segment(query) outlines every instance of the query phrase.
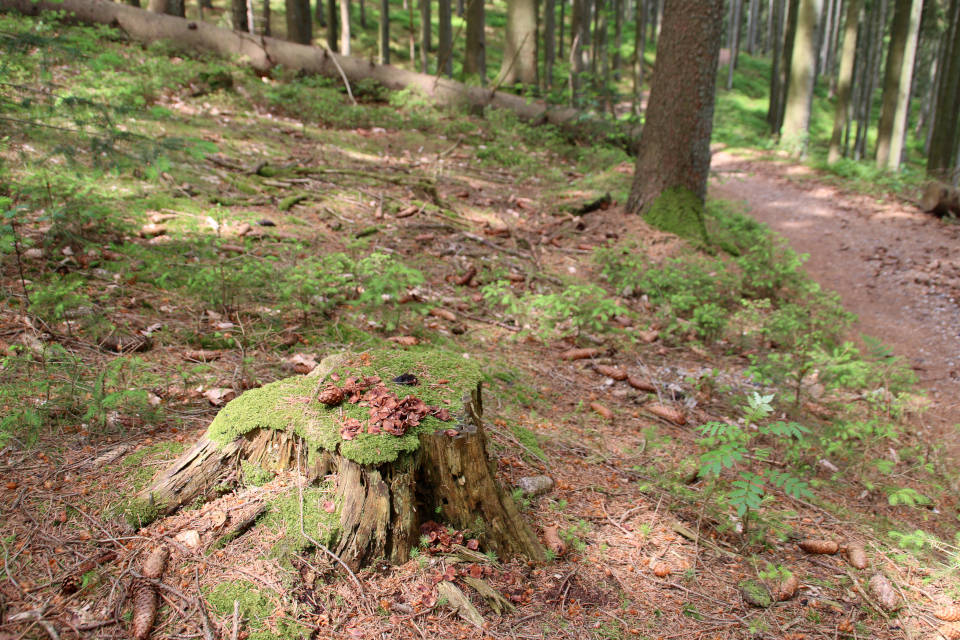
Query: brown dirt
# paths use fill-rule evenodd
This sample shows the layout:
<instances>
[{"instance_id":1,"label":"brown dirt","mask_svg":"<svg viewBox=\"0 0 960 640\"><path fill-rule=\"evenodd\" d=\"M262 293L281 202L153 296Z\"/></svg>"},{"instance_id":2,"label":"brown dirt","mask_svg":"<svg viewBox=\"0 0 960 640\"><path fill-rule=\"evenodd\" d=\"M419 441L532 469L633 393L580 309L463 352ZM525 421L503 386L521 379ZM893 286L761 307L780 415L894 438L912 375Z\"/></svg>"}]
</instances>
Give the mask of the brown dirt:
<instances>
[{"instance_id":1,"label":"brown dirt","mask_svg":"<svg viewBox=\"0 0 960 640\"><path fill-rule=\"evenodd\" d=\"M960 336L956 327L960 324L960 282L957 270L960 265L959 227L921 212L916 206L902 201L841 192L838 188L827 184L807 167L788 163L746 160L722 151L713 156L712 196L746 203L749 214L784 236L796 251L810 255L804 268L822 287L838 292L846 309L859 316L851 337L859 340L860 333L878 338L897 355L907 358L918 377L921 387L929 391L929 408L923 415L925 427L944 429L960 422ZM956 443L956 434L942 432Z\"/></svg>"}]
</instances>

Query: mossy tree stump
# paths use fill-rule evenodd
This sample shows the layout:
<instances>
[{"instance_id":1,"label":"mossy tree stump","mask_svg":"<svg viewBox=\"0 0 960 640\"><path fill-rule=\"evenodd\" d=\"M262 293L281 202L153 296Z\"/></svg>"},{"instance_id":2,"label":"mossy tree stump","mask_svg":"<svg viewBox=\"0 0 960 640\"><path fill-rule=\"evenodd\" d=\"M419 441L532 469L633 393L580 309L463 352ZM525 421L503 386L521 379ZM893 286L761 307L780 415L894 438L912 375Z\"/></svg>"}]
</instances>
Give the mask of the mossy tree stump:
<instances>
[{"instance_id":1,"label":"mossy tree stump","mask_svg":"<svg viewBox=\"0 0 960 640\"><path fill-rule=\"evenodd\" d=\"M420 524L432 520L472 532L483 548L505 558L520 556L533 561L545 560L542 547L508 495L495 481L495 464L488 458L482 419L480 370L470 361L435 352L411 352L384 350L355 355L345 354L328 357L309 375L279 381L248 392L224 406L201 439L136 497L127 511L141 522L175 512L179 507L215 496L218 486L237 474L242 461L276 472L294 468L312 480L329 482L334 489L336 511L324 531L305 531L310 536L322 541L354 570L384 557L395 563L404 563L421 536ZM449 422L430 415L399 436L387 432L369 433L363 428L351 439L344 439L340 432L350 418L367 425L371 410L365 401L328 407L316 399L326 385L361 377L379 376L387 389L401 399L410 394L430 405L449 409ZM409 387L392 381L403 373L416 376L419 384ZM304 510L319 509L321 505L304 503ZM299 523L288 523L288 531L299 531Z\"/></svg>"}]
</instances>

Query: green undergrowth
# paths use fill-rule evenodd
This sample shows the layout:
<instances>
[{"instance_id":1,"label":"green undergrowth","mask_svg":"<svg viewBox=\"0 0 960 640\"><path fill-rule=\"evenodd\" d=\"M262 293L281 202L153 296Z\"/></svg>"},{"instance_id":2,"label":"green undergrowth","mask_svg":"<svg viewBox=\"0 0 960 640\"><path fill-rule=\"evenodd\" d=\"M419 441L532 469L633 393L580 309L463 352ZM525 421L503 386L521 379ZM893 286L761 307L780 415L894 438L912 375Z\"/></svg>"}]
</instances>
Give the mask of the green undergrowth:
<instances>
[{"instance_id":1,"label":"green undergrowth","mask_svg":"<svg viewBox=\"0 0 960 640\"><path fill-rule=\"evenodd\" d=\"M387 387L401 398L412 394L430 405L449 408L453 417L462 409L462 398L479 383L481 377L478 367L468 360L432 350L400 351L377 350L361 356L335 356L324 361L317 370L317 375L282 380L248 392L224 406L206 432L215 441L225 444L257 428L293 431L317 450L336 452L361 464L374 464L395 461L402 453L415 451L419 446L419 434L432 432L455 423L446 423L432 416L425 417L420 424L399 437L385 432L377 434L360 433L352 440L343 440L339 433L345 421L354 417L365 424L369 416L369 408L347 402L335 407L327 407L316 400L318 389L330 383L329 375L335 373L341 378L380 376ZM414 374L420 383L414 387L393 383L393 379L403 374Z\"/></svg>"},{"instance_id":2,"label":"green undergrowth","mask_svg":"<svg viewBox=\"0 0 960 640\"><path fill-rule=\"evenodd\" d=\"M254 583L243 580L234 580L221 583L205 590L205 596L208 603L219 616L229 618L234 613L234 602L239 603L240 615L245 622L245 630L250 633L246 637L250 640L293 640L310 638L313 633L310 629L297 624L294 618L286 615L279 601L275 600L275 594Z\"/></svg>"}]
</instances>

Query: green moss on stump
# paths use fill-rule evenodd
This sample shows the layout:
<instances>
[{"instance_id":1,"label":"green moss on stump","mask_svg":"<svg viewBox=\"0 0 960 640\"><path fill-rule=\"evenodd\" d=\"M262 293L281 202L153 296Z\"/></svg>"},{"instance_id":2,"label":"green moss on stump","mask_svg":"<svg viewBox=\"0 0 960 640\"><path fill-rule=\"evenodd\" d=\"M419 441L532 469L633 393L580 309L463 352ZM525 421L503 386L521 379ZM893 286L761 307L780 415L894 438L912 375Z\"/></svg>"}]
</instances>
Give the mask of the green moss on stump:
<instances>
[{"instance_id":1,"label":"green moss on stump","mask_svg":"<svg viewBox=\"0 0 960 640\"><path fill-rule=\"evenodd\" d=\"M704 208L704 203L694 192L682 187L674 187L664 191L650 206L643 216L644 220L652 226L663 231L675 234L686 239L699 242L707 242L708 238L703 218Z\"/></svg>"},{"instance_id":2,"label":"green moss on stump","mask_svg":"<svg viewBox=\"0 0 960 640\"><path fill-rule=\"evenodd\" d=\"M348 442L339 437L342 422L354 417L365 423L369 416L369 408L345 402L336 407L327 407L315 400L318 383L327 384L329 374L335 372L340 375L340 386L347 377L379 375L389 389L399 396L414 395L428 404L449 408L452 414L462 409L462 398L476 388L481 378L479 367L471 361L441 352L423 351L376 350L367 353L368 360L356 355L339 355L326 358L313 373L307 376L285 379L245 393L225 406L210 425L207 434L210 439L224 445L257 428L283 430L295 433L306 441L314 453L323 450L339 454L362 465L380 464L396 461L403 453L415 451L419 446L418 435L453 426L429 415L420 424L400 437L387 433L373 434L361 433ZM417 375L420 384L412 387L393 383L392 379L404 373Z\"/></svg>"},{"instance_id":3,"label":"green moss on stump","mask_svg":"<svg viewBox=\"0 0 960 640\"><path fill-rule=\"evenodd\" d=\"M264 525L276 535L278 540L271 550L272 557L285 557L290 554L296 555L315 546L307 537L327 547L334 546L340 531L341 499L337 497L335 484L326 481L316 488L308 488L303 491L303 531L306 535L301 534L300 525L300 493L295 491L288 493L271 502L269 510L263 520ZM334 510L328 513L324 508L324 504L329 501L334 503Z\"/></svg>"}]
</instances>

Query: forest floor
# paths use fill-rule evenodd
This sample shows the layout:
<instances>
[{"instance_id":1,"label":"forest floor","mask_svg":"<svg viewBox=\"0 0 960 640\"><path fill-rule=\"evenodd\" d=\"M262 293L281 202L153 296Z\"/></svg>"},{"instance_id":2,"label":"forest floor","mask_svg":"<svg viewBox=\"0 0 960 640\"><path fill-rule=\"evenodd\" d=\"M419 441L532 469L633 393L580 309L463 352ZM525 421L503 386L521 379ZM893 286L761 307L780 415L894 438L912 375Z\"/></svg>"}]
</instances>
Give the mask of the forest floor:
<instances>
[{"instance_id":1,"label":"forest floor","mask_svg":"<svg viewBox=\"0 0 960 640\"><path fill-rule=\"evenodd\" d=\"M182 148L103 170L76 140L51 127L5 130L4 178L21 253L5 228L0 278L5 301L0 309L0 546L0 638L125 638L131 627L130 578L150 550L166 544L172 551L154 638L525 638L931 638L943 609L960 600L957 462L942 445L950 433L916 428L934 414L950 415L949 355L958 351L938 323L951 315L954 227L832 188L797 165L717 154L715 196L749 203L749 210L812 256L806 268L860 315L860 330L881 337L856 353L837 340L805 341L841 327L842 315L795 273L793 255L727 201L711 200L709 226L727 248L689 245L610 205L578 216L580 207L608 191L621 202L632 180L632 161L618 148L580 141L491 112L484 117L435 110L420 101L363 88L360 107L349 105L336 82L289 78L262 80L221 60L188 61L158 47L143 50L97 32L62 30L90 59L53 54L43 67L60 91L113 90L112 100L147 99L146 108L122 122L142 135L187 140ZM522 477L549 474L557 484L546 496L513 495L538 536L556 527L564 548L549 565L533 566L514 558L463 558L427 541L402 567L377 563L357 573L362 590L318 549L288 544L304 521L289 501L305 483L300 475L242 472L224 481L218 497L140 527L116 517L127 500L199 438L228 398L269 382L307 372L326 354L375 348L441 350L478 362L484 375L484 419L500 482L512 489ZM808 483L809 495L768 487L762 504L736 516L734 471L786 470ZM716 479L696 472L720 446L700 431L708 426L743 435L749 456ZM745 429L746 400L770 393L775 416L810 430L784 437ZM440 579L460 584L485 620L475 627L437 596ZM761 581L777 592L791 573L800 585L779 602L749 603L742 581ZM805 538L864 548L867 567L848 554L810 554L797 544ZM240 536L217 545L224 523L260 504L265 514ZM463 578L479 576L517 608L497 614ZM616 366L653 386L646 393L597 372L597 365ZM911 388L908 370L882 343L911 360L922 381ZM590 360L563 359L570 347L597 349ZM925 308L897 325L893 310ZM4 15L4 30L17 33L25 23ZM116 354L117 338L139 352ZM849 265L821 250L831 244ZM16 61L29 71L39 55ZM234 89L216 88L226 73Z\"/></svg>"}]
</instances>

